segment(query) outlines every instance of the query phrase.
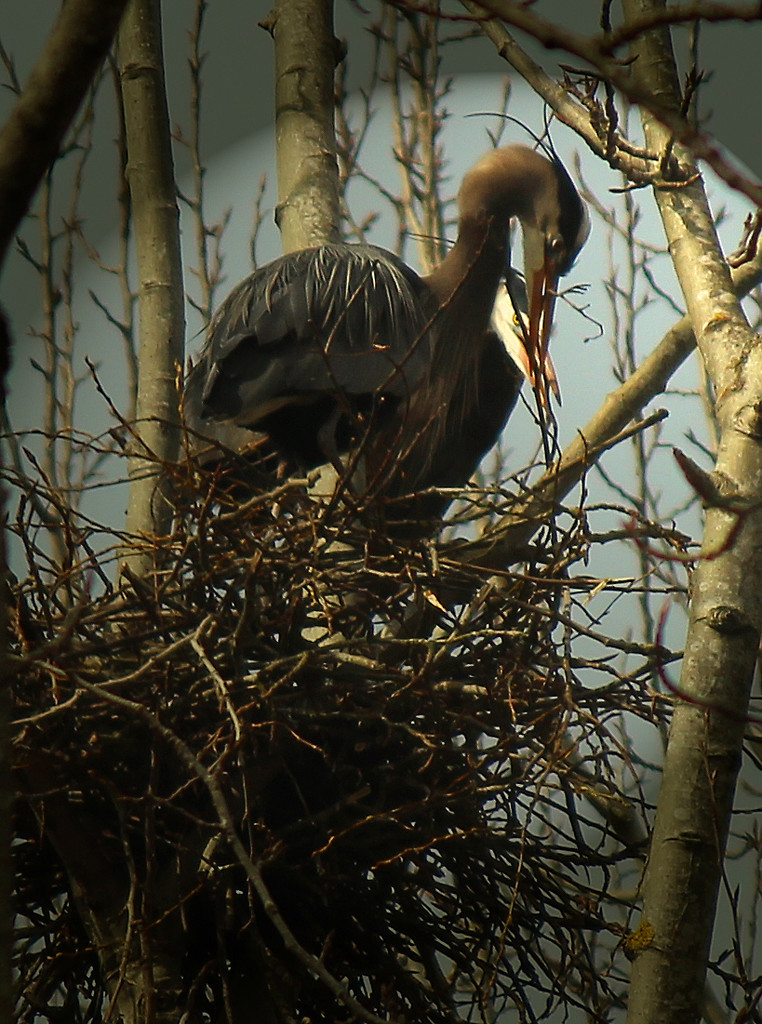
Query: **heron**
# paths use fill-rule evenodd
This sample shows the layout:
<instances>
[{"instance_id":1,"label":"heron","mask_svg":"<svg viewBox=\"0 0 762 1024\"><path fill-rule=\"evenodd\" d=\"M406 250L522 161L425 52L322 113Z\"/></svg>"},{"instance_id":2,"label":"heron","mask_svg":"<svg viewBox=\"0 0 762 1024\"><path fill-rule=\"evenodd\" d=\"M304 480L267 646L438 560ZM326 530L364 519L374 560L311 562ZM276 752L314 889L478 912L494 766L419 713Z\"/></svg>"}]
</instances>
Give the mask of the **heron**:
<instances>
[{"instance_id":1,"label":"heron","mask_svg":"<svg viewBox=\"0 0 762 1024\"><path fill-rule=\"evenodd\" d=\"M290 253L258 269L233 289L212 319L199 361L190 371L185 390L185 418L192 432L223 448L238 450L263 434L286 464L306 470L328 462L340 467L348 453L362 453L364 481L377 502L404 509L402 515L423 521L439 518L451 500L437 490L464 487L501 432L517 400L523 378L529 378L542 404L557 386L548 350L558 279L571 268L589 233L588 210L558 156L515 144L487 152L464 176L458 195L458 237L440 265L422 277L392 253L372 245L329 244ZM514 218L521 224L525 294L510 263L510 226Z\"/></svg>"}]
</instances>

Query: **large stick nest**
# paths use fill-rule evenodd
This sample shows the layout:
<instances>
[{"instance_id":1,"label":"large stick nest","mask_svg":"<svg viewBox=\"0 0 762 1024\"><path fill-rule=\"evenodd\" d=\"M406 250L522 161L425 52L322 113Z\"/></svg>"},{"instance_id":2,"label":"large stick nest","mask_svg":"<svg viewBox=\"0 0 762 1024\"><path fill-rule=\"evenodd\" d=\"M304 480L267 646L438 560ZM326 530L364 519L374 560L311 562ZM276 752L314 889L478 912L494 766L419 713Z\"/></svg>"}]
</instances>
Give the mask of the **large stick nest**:
<instances>
[{"instance_id":1,"label":"large stick nest","mask_svg":"<svg viewBox=\"0 0 762 1024\"><path fill-rule=\"evenodd\" d=\"M657 652L644 651L638 671L606 676L606 686L584 686L579 675L595 658L575 659L569 617L559 612L575 563L586 554L584 516L569 517L566 531L545 529L534 564L497 574L449 561L446 546L396 544L348 501L318 502L299 481L286 481L246 502L218 477L181 467L175 471L176 516L172 536L152 541L103 537L103 528L71 512L63 516L70 557L64 566L40 558L39 487L33 503L23 498L16 524L29 552L29 574L16 589L15 741L18 788L19 1019L100 1020L138 975L130 965L150 960L155 1003L176 1021L242 1021L258 999L263 1020L336 1021L374 1015L400 1021L492 1020L504 1007L517 1006L521 1019L536 1019L561 1003L600 1013L620 998L616 957L626 915L609 891L636 854L623 824L636 816L632 798L619 792L627 754L606 725L625 709L649 718L653 710L645 683ZM150 549L155 571L111 584L116 546Z\"/></svg>"}]
</instances>

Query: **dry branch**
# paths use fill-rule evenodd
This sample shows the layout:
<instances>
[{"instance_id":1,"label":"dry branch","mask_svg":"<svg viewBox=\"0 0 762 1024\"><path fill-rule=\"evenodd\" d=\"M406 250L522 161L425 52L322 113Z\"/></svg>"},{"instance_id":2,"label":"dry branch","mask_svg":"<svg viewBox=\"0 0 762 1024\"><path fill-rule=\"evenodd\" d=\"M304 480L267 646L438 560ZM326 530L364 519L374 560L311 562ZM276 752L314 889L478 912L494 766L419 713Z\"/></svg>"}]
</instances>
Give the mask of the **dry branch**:
<instances>
[{"instance_id":1,"label":"dry branch","mask_svg":"<svg viewBox=\"0 0 762 1024\"><path fill-rule=\"evenodd\" d=\"M699 130L685 115L681 106L669 103L643 85L639 75L611 55L611 49L636 32L639 39L648 37L648 25L668 22L670 16L657 7L653 18L648 13L639 18L632 31L589 37L544 18L528 5L514 3L509 0L491 0L478 4L470 0L461 0L495 43L499 52L553 108L559 118L577 131L593 151L624 171L635 181L669 185L670 181L684 181L690 176L689 161L678 167L664 160L666 150L650 148L646 153L636 154L605 116L592 122L581 104L572 101L518 45L502 23L511 25L527 33L548 47L560 48L589 64L595 77L655 117L669 133L688 147L695 158L703 159L731 187L743 193L757 206L762 206L762 184L741 172L726 156L714 139ZM759 9L740 7L738 16L750 20L759 20ZM689 20L686 11L675 20ZM701 17L697 9L693 19Z\"/></svg>"},{"instance_id":2,"label":"dry branch","mask_svg":"<svg viewBox=\"0 0 762 1024\"><path fill-rule=\"evenodd\" d=\"M576 630L574 611L556 612L558 589L577 591L570 570L585 550L574 527L549 562L489 583L483 570L432 564L428 549L400 549L338 501L330 513L293 480L244 504L214 476L200 479L191 465L174 467L178 516L172 537L145 541L162 573L66 610L57 595L73 581L32 574L19 589L13 657L17 780L26 803L18 811L20 887L36 941L73 942L61 976L61 957L35 958L33 937L16 952L23 991L44 992L54 969L67 992L97 1001L101 983L129 1021L131 992L140 989L166 1012L202 1015L224 998L232 1024L250 1019L250 991L257 990L271 1009L332 1023L349 1009L358 1019L410 1019L445 1024L485 1007L530 1013L530 990L553 1003L563 976L569 982L565 999L603 1007L610 999L608 978L590 986L586 968L594 944L605 960L617 956L625 909L605 894L631 855L603 822L567 799L592 787L609 803L633 801L615 785L617 755L600 742L622 709L652 720L654 698L643 683L668 652L630 644L632 670L601 689L585 687L563 633ZM91 905L79 908L90 936L82 935L61 865L78 884L92 871L94 887L109 869L115 885ZM401 636L411 598L428 610L427 632L405 640ZM113 958L129 939L133 951L149 949L156 976L139 978L132 954ZM460 593L459 607L445 614L430 598L446 591ZM32 908L57 886L61 897L56 914ZM619 641L586 629L586 643L620 651ZM90 556L72 550L75 573L88 576ZM310 642L310 629L329 634L328 642ZM585 774L579 771L578 745L586 747ZM28 807L45 826L44 845Z\"/></svg>"}]
</instances>

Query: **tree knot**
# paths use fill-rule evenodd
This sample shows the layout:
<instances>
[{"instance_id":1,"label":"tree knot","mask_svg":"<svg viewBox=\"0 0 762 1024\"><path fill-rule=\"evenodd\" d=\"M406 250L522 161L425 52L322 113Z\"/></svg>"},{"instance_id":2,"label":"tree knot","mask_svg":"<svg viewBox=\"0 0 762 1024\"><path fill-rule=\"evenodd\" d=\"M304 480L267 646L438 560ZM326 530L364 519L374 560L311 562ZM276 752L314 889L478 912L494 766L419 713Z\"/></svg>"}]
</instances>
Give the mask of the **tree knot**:
<instances>
[{"instance_id":1,"label":"tree knot","mask_svg":"<svg viewBox=\"0 0 762 1024\"><path fill-rule=\"evenodd\" d=\"M721 633L732 634L751 631L753 627L747 616L740 609L725 605L717 605L708 612L705 618L708 625L713 629Z\"/></svg>"}]
</instances>

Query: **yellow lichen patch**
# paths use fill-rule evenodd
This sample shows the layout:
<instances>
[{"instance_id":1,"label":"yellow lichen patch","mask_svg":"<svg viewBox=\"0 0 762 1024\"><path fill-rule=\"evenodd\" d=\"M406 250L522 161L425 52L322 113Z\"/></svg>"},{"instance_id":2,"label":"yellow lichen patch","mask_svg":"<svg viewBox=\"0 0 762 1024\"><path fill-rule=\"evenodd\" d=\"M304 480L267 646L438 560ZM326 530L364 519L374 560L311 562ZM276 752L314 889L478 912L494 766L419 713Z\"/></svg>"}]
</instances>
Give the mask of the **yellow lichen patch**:
<instances>
[{"instance_id":1,"label":"yellow lichen patch","mask_svg":"<svg viewBox=\"0 0 762 1024\"><path fill-rule=\"evenodd\" d=\"M656 932L650 922L644 919L640 923L636 929L625 937L623 944L625 953L629 959L634 959L635 955L645 949L652 944Z\"/></svg>"},{"instance_id":2,"label":"yellow lichen patch","mask_svg":"<svg viewBox=\"0 0 762 1024\"><path fill-rule=\"evenodd\" d=\"M729 321L732 319L728 314L719 312L708 320L703 330L708 331Z\"/></svg>"}]
</instances>

